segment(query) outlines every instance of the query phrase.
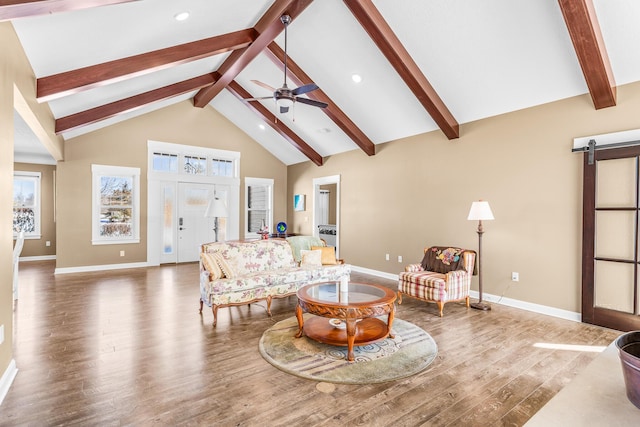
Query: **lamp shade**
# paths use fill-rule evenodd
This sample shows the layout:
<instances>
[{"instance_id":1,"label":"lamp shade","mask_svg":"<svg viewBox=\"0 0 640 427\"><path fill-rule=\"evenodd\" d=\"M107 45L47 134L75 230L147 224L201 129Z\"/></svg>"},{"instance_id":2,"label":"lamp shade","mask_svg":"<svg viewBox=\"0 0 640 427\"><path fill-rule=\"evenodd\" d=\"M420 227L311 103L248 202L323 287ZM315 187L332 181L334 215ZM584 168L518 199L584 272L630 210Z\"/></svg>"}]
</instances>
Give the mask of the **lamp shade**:
<instances>
[{"instance_id":1,"label":"lamp shade","mask_svg":"<svg viewBox=\"0 0 640 427\"><path fill-rule=\"evenodd\" d=\"M224 201L217 198L213 198L215 199L210 200L204 215L205 217L209 217L224 218L228 216L228 212L227 207Z\"/></svg>"},{"instance_id":2,"label":"lamp shade","mask_svg":"<svg viewBox=\"0 0 640 427\"><path fill-rule=\"evenodd\" d=\"M474 201L471 206L468 216L467 220L493 220L494 217L488 202L486 201Z\"/></svg>"}]
</instances>

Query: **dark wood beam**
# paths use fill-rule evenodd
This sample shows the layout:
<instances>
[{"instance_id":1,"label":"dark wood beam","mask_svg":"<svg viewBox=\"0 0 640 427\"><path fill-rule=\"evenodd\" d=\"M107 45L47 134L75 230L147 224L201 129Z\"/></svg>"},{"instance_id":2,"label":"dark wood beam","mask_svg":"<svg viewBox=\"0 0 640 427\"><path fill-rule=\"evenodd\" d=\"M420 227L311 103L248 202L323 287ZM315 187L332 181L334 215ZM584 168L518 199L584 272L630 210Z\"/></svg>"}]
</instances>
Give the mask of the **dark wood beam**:
<instances>
[{"instance_id":1,"label":"dark wood beam","mask_svg":"<svg viewBox=\"0 0 640 427\"><path fill-rule=\"evenodd\" d=\"M280 20L282 15L287 14L291 17L292 22L313 0L276 0L263 16L259 20L254 28L259 35L250 46L244 49L233 52L224 62L217 71L220 75L220 79L210 87L202 89L198 92L194 98L194 106L202 108L206 105L232 81L236 78L239 73L256 57L284 30L284 26Z\"/></svg>"},{"instance_id":2,"label":"dark wood beam","mask_svg":"<svg viewBox=\"0 0 640 427\"><path fill-rule=\"evenodd\" d=\"M0 22L19 18L49 14L95 7L123 3L140 0L2 0L0 3Z\"/></svg>"},{"instance_id":3,"label":"dark wood beam","mask_svg":"<svg viewBox=\"0 0 640 427\"><path fill-rule=\"evenodd\" d=\"M459 138L459 125L444 103L429 82L380 13L370 0L343 0L347 6L378 47L405 82L436 123L449 139Z\"/></svg>"},{"instance_id":4,"label":"dark wood beam","mask_svg":"<svg viewBox=\"0 0 640 427\"><path fill-rule=\"evenodd\" d=\"M321 89L307 93L306 96L315 100L327 103L328 107L321 110L339 126L368 156L375 155L375 145ZM306 84L313 83L312 79L288 56L287 61L288 76L298 86ZM268 49L264 51L272 61L284 71L284 63L285 51L274 42L268 44Z\"/></svg>"},{"instance_id":5,"label":"dark wood beam","mask_svg":"<svg viewBox=\"0 0 640 427\"><path fill-rule=\"evenodd\" d=\"M595 107L597 109L615 106L617 93L615 81L592 1L593 0L558 0L571 39Z\"/></svg>"},{"instance_id":6,"label":"dark wood beam","mask_svg":"<svg viewBox=\"0 0 640 427\"><path fill-rule=\"evenodd\" d=\"M230 81L226 88L243 102L268 124L272 128L314 163L318 166L323 166L323 157L312 148L294 132L280 121L276 117L273 113L258 101L244 101L248 98L252 98L251 94L235 81Z\"/></svg>"},{"instance_id":7,"label":"dark wood beam","mask_svg":"<svg viewBox=\"0 0 640 427\"><path fill-rule=\"evenodd\" d=\"M39 102L48 101L96 87L128 79L185 63L249 46L258 34L252 29L246 29L193 42L132 56L37 79L37 98Z\"/></svg>"},{"instance_id":8,"label":"dark wood beam","mask_svg":"<svg viewBox=\"0 0 640 427\"><path fill-rule=\"evenodd\" d=\"M58 134L69 131L119 115L136 110L150 104L189 92L194 91L206 86L210 85L215 81L215 77L211 73L140 94L87 110L57 119L55 123L55 132Z\"/></svg>"}]
</instances>

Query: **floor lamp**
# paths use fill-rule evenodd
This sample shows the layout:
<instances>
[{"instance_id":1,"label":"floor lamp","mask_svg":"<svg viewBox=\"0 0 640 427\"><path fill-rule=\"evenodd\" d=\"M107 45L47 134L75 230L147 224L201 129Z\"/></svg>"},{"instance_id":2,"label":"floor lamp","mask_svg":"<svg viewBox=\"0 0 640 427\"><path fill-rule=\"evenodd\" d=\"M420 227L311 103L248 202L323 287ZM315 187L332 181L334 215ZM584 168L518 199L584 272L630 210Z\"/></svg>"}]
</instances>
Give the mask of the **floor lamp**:
<instances>
[{"instance_id":1,"label":"floor lamp","mask_svg":"<svg viewBox=\"0 0 640 427\"><path fill-rule=\"evenodd\" d=\"M494 217L488 202L480 200L481 201L474 201L471 206L467 220L478 220L478 226L477 230L478 236L478 266L479 288L479 299L477 303L469 304L473 308L483 310L490 310L491 306L483 301L482 265L482 234L484 233L482 221L485 220L493 220Z\"/></svg>"},{"instance_id":2,"label":"floor lamp","mask_svg":"<svg viewBox=\"0 0 640 427\"><path fill-rule=\"evenodd\" d=\"M219 218L225 218L228 216L228 212L227 207L224 201L217 198L213 198L215 199L210 200L204 215L206 217L214 217L214 224L215 242L218 242Z\"/></svg>"}]
</instances>

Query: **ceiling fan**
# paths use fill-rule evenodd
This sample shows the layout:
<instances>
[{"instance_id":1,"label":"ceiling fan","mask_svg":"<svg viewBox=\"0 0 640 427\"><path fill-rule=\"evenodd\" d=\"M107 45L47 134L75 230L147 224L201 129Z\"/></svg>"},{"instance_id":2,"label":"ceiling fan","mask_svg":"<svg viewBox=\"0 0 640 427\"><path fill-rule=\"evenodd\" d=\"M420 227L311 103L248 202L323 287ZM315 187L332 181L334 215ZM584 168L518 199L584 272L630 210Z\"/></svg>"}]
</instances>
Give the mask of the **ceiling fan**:
<instances>
[{"instance_id":1,"label":"ceiling fan","mask_svg":"<svg viewBox=\"0 0 640 427\"><path fill-rule=\"evenodd\" d=\"M313 91L319 88L316 84L311 83L298 87L294 89L290 89L287 84L287 28L292 18L288 15L282 15L281 20L285 28L284 70L284 81L282 87L276 89L265 83L255 80L251 80L256 84L273 92L272 96L245 99L245 101L249 101L269 99L273 98L279 108L281 114L287 113L292 106L297 102L321 108L325 108L329 105L326 103L299 96L300 95Z\"/></svg>"}]
</instances>

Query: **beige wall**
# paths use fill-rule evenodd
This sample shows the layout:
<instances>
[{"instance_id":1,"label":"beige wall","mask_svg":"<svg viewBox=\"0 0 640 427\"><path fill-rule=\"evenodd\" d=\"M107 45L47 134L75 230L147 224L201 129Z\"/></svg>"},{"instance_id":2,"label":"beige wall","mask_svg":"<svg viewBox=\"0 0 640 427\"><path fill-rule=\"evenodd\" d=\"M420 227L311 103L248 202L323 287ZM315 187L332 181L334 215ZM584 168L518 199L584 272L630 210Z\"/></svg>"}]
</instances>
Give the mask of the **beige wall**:
<instances>
[{"instance_id":1,"label":"beige wall","mask_svg":"<svg viewBox=\"0 0 640 427\"><path fill-rule=\"evenodd\" d=\"M399 273L407 263L420 261L423 247L431 245L458 245L474 249L478 247L477 222L465 220L472 201L482 199L489 201L496 219L485 223L483 239L483 288L487 293L577 312L581 311L582 154L571 153L573 138L583 136L640 128L640 83L618 87L618 106L596 111L587 95L577 97L462 125L460 139L449 141L439 132L432 132L377 146L377 155L370 157L357 150L328 158L322 168L307 163L290 166L288 182L289 199L296 193L311 194L313 178L341 174L340 255L347 263L389 273ZM312 198L308 198L308 221L301 215L293 215L293 230L311 234ZM510 282L511 271L520 272L520 282ZM385 261L385 253L391 254L391 261ZM403 263L396 262L399 255L403 257ZM477 277L472 284L477 290Z\"/></svg>"},{"instance_id":2,"label":"beige wall","mask_svg":"<svg viewBox=\"0 0 640 427\"><path fill-rule=\"evenodd\" d=\"M244 177L274 178L274 218L284 218L286 214L286 189L287 167L211 107L195 108L189 100L174 105L70 140L65 143L65 161L58 164L57 182L58 230L57 268L62 268L124 263L145 262L147 255L146 207L147 195L147 141L149 140L237 151L241 152L240 235L242 239L244 227ZM91 245L91 167L93 163L100 164L141 168L141 243L122 245ZM125 250L126 257L119 257L120 250Z\"/></svg>"},{"instance_id":3,"label":"beige wall","mask_svg":"<svg viewBox=\"0 0 640 427\"><path fill-rule=\"evenodd\" d=\"M45 104L38 104L35 99L35 78L11 24L7 22L0 22L0 44L2 48L0 58L0 192L3 200L12 201L13 165L13 109L18 109L23 117L36 133L56 159L60 159L62 151L62 140L55 135L53 115ZM0 346L0 376L4 373L12 358L13 333L12 316L13 311L12 294L12 249L13 245L12 230L12 203L2 203L0 207L0 325L4 325L5 340ZM14 97L14 87L19 92Z\"/></svg>"},{"instance_id":4,"label":"beige wall","mask_svg":"<svg viewBox=\"0 0 640 427\"><path fill-rule=\"evenodd\" d=\"M25 239L23 250L20 257L32 257L51 256L56 254L56 234L54 218L54 177L56 169L56 165L48 165L21 163L14 163L13 167L15 171L41 172L41 239ZM46 247L47 240L51 245Z\"/></svg>"}]
</instances>

